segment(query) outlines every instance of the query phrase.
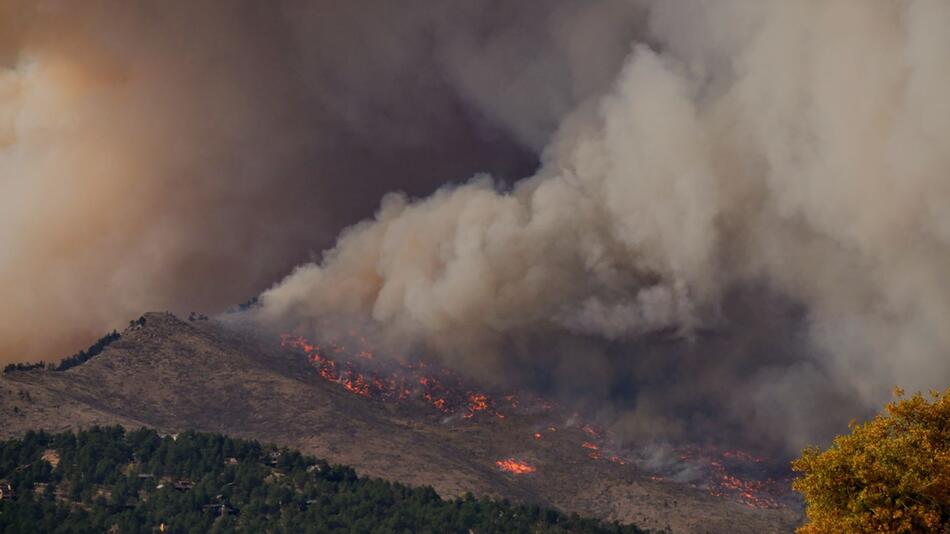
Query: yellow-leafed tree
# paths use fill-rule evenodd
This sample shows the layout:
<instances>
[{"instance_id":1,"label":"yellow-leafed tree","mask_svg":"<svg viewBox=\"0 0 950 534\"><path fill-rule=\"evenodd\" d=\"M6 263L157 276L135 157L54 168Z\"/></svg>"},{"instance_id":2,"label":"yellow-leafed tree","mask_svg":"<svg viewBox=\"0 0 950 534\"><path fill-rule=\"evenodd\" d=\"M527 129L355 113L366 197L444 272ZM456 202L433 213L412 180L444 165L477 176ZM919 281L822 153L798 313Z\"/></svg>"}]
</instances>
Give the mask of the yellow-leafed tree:
<instances>
[{"instance_id":1,"label":"yellow-leafed tree","mask_svg":"<svg viewBox=\"0 0 950 534\"><path fill-rule=\"evenodd\" d=\"M932 391L929 399L918 393L910 398L903 398L903 391L895 389L896 400L887 405L886 412L863 424L852 423L850 434L837 437L830 448L824 451L814 447L805 449L801 457L793 462L792 468L802 474L792 486L805 497L807 522L798 532L802 534L879 532L883 533L950 532L950 388L942 393Z\"/></svg>"}]
</instances>

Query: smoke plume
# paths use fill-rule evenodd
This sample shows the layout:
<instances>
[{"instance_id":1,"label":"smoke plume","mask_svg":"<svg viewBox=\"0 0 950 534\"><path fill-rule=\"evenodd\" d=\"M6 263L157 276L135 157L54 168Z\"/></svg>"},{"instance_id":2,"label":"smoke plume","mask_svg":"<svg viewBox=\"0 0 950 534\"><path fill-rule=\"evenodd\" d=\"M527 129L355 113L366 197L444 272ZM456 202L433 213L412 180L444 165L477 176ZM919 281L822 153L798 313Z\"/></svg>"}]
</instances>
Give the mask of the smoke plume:
<instances>
[{"instance_id":1,"label":"smoke plume","mask_svg":"<svg viewBox=\"0 0 950 534\"><path fill-rule=\"evenodd\" d=\"M909 389L944 388L950 378L950 287L941 280L950 265L950 33L950 6L940 0L869 1L861 0L668 0L388 1L162 2L0 0L0 289L6 312L0 326L0 358L9 361L57 357L149 309L214 310L245 300L294 270L263 294L255 317L268 324L312 330L354 320L397 351L425 351L486 380L529 387L584 406L631 439L731 438L792 449L841 431L844 422L879 406L895 383Z\"/></svg>"},{"instance_id":2,"label":"smoke plume","mask_svg":"<svg viewBox=\"0 0 950 534\"><path fill-rule=\"evenodd\" d=\"M399 192L385 196L375 217L347 229L319 261L303 265L262 296L262 318L318 326L328 317L347 315L379 325L387 338L437 353L460 367L544 384L563 395L595 401L630 436L668 438L728 432L793 449L842 429L842 423L879 405L895 383L913 389L945 388L950 377L950 288L943 279L950 264L950 63L949 4L939 1L657 2L649 9L648 32L631 39L623 67L602 94L592 94L560 116L556 133L542 151L540 171L510 187L485 175L417 200ZM602 403L621 396L625 403Z\"/></svg>"},{"instance_id":3,"label":"smoke plume","mask_svg":"<svg viewBox=\"0 0 950 534\"><path fill-rule=\"evenodd\" d=\"M420 196L484 170L506 181L531 173L561 114L608 85L622 61L639 10L620 2L456 2L411 0L397 5L385 0L256 2L252 1L131 3L122 1L0 0L0 288L5 310L0 326L0 362L60 358L147 310L214 311L249 299L313 253L329 247L340 229L371 215L383 193L396 189Z\"/></svg>"}]
</instances>

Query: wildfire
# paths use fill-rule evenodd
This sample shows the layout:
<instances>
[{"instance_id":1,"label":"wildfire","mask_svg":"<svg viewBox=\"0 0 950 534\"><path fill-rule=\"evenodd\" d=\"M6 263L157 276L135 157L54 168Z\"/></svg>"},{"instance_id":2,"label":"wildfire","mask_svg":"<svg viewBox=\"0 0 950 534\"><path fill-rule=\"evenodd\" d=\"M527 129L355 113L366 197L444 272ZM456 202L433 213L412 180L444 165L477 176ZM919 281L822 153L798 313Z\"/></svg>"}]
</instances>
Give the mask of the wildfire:
<instances>
[{"instance_id":1,"label":"wildfire","mask_svg":"<svg viewBox=\"0 0 950 534\"><path fill-rule=\"evenodd\" d=\"M767 460L763 457L753 455L745 451L736 449L734 450L727 450L722 452L722 456L727 459L735 459L748 462L757 463L761 463Z\"/></svg>"},{"instance_id":2,"label":"wildfire","mask_svg":"<svg viewBox=\"0 0 950 534\"><path fill-rule=\"evenodd\" d=\"M502 419L507 416L498 409L526 414L550 411L556 407L553 403L535 395L506 394L495 399L486 393L478 391L450 370L421 360L387 364L388 358L377 358L375 350L366 339L350 331L348 339L330 336L317 343L300 336L282 334L280 341L282 347L304 353L322 379L337 384L346 392L378 401L423 402L440 414L471 420L485 416ZM716 451L708 448L689 447L678 450L681 462L703 467L705 473L704 482L695 484L711 494L735 499L751 507L766 508L781 506L777 497L786 484L769 479L746 478L765 459L741 450ZM590 424L581 424L579 428L583 433L581 446L591 460L606 461L625 466L626 461L612 452L606 434ZM501 471L519 475L537 472L537 468L522 460L508 458L495 461ZM534 440L541 440L544 432L557 432L557 427L550 425L532 433ZM649 475L652 480L667 480L665 472ZM574 428L581 416L575 414L566 425Z\"/></svg>"},{"instance_id":3,"label":"wildfire","mask_svg":"<svg viewBox=\"0 0 950 534\"><path fill-rule=\"evenodd\" d=\"M743 480L737 477L727 474L722 474L719 483L721 494L727 494L731 491L740 501L748 506L756 508L772 508L780 506L778 501L768 493L770 485L774 485L774 481L770 480Z\"/></svg>"},{"instance_id":4,"label":"wildfire","mask_svg":"<svg viewBox=\"0 0 950 534\"><path fill-rule=\"evenodd\" d=\"M748 475L762 471L756 465L766 462L764 458L739 450L716 451L712 449L702 449L695 446L681 449L679 456L681 462L703 467L708 474L703 483L696 486L705 488L712 495L733 498L750 507L757 508L773 508L782 506L776 496L786 491L786 485L771 478L741 478L738 472Z\"/></svg>"},{"instance_id":5,"label":"wildfire","mask_svg":"<svg viewBox=\"0 0 950 534\"><path fill-rule=\"evenodd\" d=\"M496 462L497 467L503 471L515 474L527 474L536 472L537 469L533 466L523 461L520 461L513 458L498 460Z\"/></svg>"},{"instance_id":6,"label":"wildfire","mask_svg":"<svg viewBox=\"0 0 950 534\"><path fill-rule=\"evenodd\" d=\"M467 408L468 412L463 416L468 419L474 417L476 412L488 410L490 409L489 399L487 395L480 393L468 393L468 400L469 402Z\"/></svg>"},{"instance_id":7,"label":"wildfire","mask_svg":"<svg viewBox=\"0 0 950 534\"><path fill-rule=\"evenodd\" d=\"M348 339L331 338L318 344L300 336L281 334L281 347L304 352L322 379L339 384L344 390L357 395L382 401L408 401L419 398L444 415L460 415L465 419L473 419L480 413L502 419L506 417L498 408L497 403L486 393L474 391L450 370L420 361L395 365L385 370L385 365L378 362L373 348L366 339L350 331ZM536 405L542 410L550 409L550 403L542 399L531 399L526 406L513 393L500 398L512 409L530 408ZM377 368L378 372L371 372L366 368Z\"/></svg>"},{"instance_id":8,"label":"wildfire","mask_svg":"<svg viewBox=\"0 0 950 534\"><path fill-rule=\"evenodd\" d=\"M580 445L584 448L589 450L588 457L594 460L603 460L603 455L599 446L593 443L585 442Z\"/></svg>"}]
</instances>

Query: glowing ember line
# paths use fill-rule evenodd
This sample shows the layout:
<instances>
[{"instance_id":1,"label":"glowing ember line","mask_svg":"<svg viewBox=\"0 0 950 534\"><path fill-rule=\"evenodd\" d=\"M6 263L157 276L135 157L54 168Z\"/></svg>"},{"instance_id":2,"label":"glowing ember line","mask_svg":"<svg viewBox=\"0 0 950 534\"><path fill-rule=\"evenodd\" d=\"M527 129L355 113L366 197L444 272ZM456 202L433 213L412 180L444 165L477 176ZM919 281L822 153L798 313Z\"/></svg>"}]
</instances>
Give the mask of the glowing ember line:
<instances>
[{"instance_id":1,"label":"glowing ember line","mask_svg":"<svg viewBox=\"0 0 950 534\"><path fill-rule=\"evenodd\" d=\"M774 508L782 506L776 496L783 486L771 478L763 479L743 479L730 472L739 464L741 470L751 465L764 463L765 459L740 450L721 451L707 450L697 447L687 447L680 451L679 457L682 462L705 467L710 476L706 484L698 485L714 496L732 498L745 505L754 508Z\"/></svg>"},{"instance_id":2,"label":"glowing ember line","mask_svg":"<svg viewBox=\"0 0 950 534\"><path fill-rule=\"evenodd\" d=\"M527 474L536 472L536 468L525 462L517 460L513 458L505 459L496 461L496 465L503 471L515 474Z\"/></svg>"},{"instance_id":3,"label":"glowing ember line","mask_svg":"<svg viewBox=\"0 0 950 534\"><path fill-rule=\"evenodd\" d=\"M319 344L313 343L303 337L286 334L280 336L281 347L302 351L324 380L338 384L345 390L356 395L382 401L409 401L413 399L421 399L443 414L450 415L459 414L465 419L474 419L479 412L504 420L506 416L498 411L496 402L487 394L467 389L461 378L448 369L418 361L399 361L394 370L381 371L380 374L363 372L366 367L375 365L374 350L366 339L351 331L348 338L330 335ZM514 394L503 397L513 409L520 405Z\"/></svg>"}]
</instances>

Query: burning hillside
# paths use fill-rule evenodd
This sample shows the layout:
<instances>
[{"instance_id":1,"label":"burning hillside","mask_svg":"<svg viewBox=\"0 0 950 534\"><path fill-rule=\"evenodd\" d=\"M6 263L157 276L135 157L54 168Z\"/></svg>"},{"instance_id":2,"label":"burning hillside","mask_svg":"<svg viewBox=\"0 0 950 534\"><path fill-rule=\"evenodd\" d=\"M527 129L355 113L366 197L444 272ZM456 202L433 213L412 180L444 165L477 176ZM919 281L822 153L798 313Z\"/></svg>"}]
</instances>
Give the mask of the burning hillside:
<instances>
[{"instance_id":1,"label":"burning hillside","mask_svg":"<svg viewBox=\"0 0 950 534\"><path fill-rule=\"evenodd\" d=\"M436 363L421 361L395 361L378 355L378 350L364 337L351 331L343 335L329 335L317 342L301 336L285 333L280 336L280 347L304 354L322 379L354 395L380 402L422 405L442 417L443 422L460 421L475 423L488 419L501 424L511 415L534 415L543 417L550 422L529 435L536 446L551 439L576 440L578 449L589 461L613 463L618 469L627 466L647 470L653 480L677 480L686 471L693 473L687 483L714 496L731 499L753 508L777 508L788 495L788 480L772 480L764 467L765 459L739 449L722 451L709 447L688 446L679 448L675 461L657 469L639 461L640 452L622 445L606 431L588 423L577 413L565 414L560 406L536 395L508 392L496 395L475 386L455 372ZM498 469L516 475L535 473L544 465L515 457L507 457L494 461Z\"/></svg>"},{"instance_id":2,"label":"burning hillside","mask_svg":"<svg viewBox=\"0 0 950 534\"><path fill-rule=\"evenodd\" d=\"M496 461L496 465L503 471L518 475L533 473L537 471L537 469L525 461L518 460L513 458L505 459Z\"/></svg>"},{"instance_id":3,"label":"burning hillside","mask_svg":"<svg viewBox=\"0 0 950 534\"><path fill-rule=\"evenodd\" d=\"M372 402L424 407L436 422L511 429L510 420L545 408L524 391L541 392L623 436L519 429L531 445L492 452L491 462L565 440L589 464L623 471L636 462L629 441L754 446L790 458L806 445L825 442L882 404L895 384L914 390L944 389L950 379L950 286L944 280L950 257L950 60L950 6L947 2L602 0L468 2L357 0L331 10L318 2L160 2L47 2L0 0L0 292L11 311L0 324L0 356L12 360L43 355L126 321L131 309L213 310L256 293L259 299L248 323L282 332L352 320L388 338L441 356L445 365L517 391L491 391L428 361L383 362L359 340L284 338L285 346L305 353L322 381ZM695 466L708 489L754 503L770 482L746 483L750 456L707 452L680 460L670 477ZM546 417L567 431L567 418L554 407Z\"/></svg>"},{"instance_id":4,"label":"burning hillside","mask_svg":"<svg viewBox=\"0 0 950 534\"><path fill-rule=\"evenodd\" d=\"M744 505L730 493L716 496L696 478L687 481L641 460L640 450L618 439L612 432L558 404L547 402L528 392L495 391L431 363L400 366L372 348L344 336L328 341L284 335L283 348L274 333L237 328L219 319L184 321L167 314L151 313L96 356L66 372L16 371L0 376L0 434L5 438L43 427L48 430L118 424L131 428L150 426L171 434L187 429L220 432L277 443L355 467L363 475L431 487L447 498L468 492L557 507L563 510L660 529L670 526L674 532L786 532L797 519L796 508L761 508ZM726 473L743 481L754 478L726 463ZM433 378L428 390L418 379ZM400 399L399 384L411 391ZM309 357L315 350L323 360ZM651 480L651 473L665 480Z\"/></svg>"},{"instance_id":5,"label":"burning hillside","mask_svg":"<svg viewBox=\"0 0 950 534\"><path fill-rule=\"evenodd\" d=\"M651 465L652 479L659 481L665 480L681 482L706 491L711 495L732 499L752 508L777 508L792 505L798 500L791 490L791 481L787 473L776 478L774 471L767 466L767 459L741 450L724 450L709 446L683 446L670 451L672 456L659 467L655 461L644 462Z\"/></svg>"},{"instance_id":6,"label":"burning hillside","mask_svg":"<svg viewBox=\"0 0 950 534\"><path fill-rule=\"evenodd\" d=\"M378 359L375 355L376 351L365 339L351 333L344 340L337 335L317 344L301 336L286 334L281 335L281 347L302 351L315 367L322 378L337 385L354 394L384 402L422 401L444 415L472 419L478 414L503 420L506 416L501 410L524 412L550 410L554 404L536 397L532 398L509 393L496 398L468 384L457 374L447 368L420 360L395 363L389 359Z\"/></svg>"},{"instance_id":7,"label":"burning hillside","mask_svg":"<svg viewBox=\"0 0 950 534\"><path fill-rule=\"evenodd\" d=\"M326 454L357 454L339 444L397 433L424 472L458 470L444 491L478 483L482 489L575 503L586 491L558 492L575 470L586 485L609 478L594 496L630 491L635 479L762 511L782 505L783 473L769 471L811 444L823 444L883 404L895 384L912 391L943 390L950 379L950 284L945 283L950 248L950 1L668 0L315 1L161 2L0 0L0 291L10 312L0 324L0 358L39 358L146 309L213 311L251 295L254 304L239 313L179 324L169 319L157 329L201 354L210 346L227 356L204 368L199 359L140 361L164 341L148 327L130 333L82 364L52 375L31 364L9 379L49 393L30 416L46 422L67 404L96 421L120 416L123 423L175 426L182 422L268 433L296 423L293 440L310 440ZM169 391L146 375L167 373L172 384L202 368L228 388L196 384ZM352 460L384 471L404 461L389 443ZM0 392L18 402L5 424L16 425L33 398L19 385ZM103 393L96 387L118 368L142 382ZM406 358L378 353L363 333L406 351L419 350ZM533 475L515 477L498 462L526 462ZM320 332L339 324L367 326L365 331ZM247 377L229 373L236 358ZM776 456L764 462L745 448Z\"/></svg>"}]
</instances>

